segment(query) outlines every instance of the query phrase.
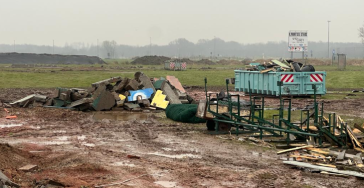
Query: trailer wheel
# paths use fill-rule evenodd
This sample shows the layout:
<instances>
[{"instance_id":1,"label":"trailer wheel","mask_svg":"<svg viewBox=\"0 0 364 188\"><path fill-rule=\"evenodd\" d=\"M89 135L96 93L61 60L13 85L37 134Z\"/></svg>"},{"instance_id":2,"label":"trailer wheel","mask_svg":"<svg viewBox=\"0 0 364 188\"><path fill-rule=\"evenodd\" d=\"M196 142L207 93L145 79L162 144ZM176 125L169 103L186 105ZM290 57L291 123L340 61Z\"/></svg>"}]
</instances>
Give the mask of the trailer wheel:
<instances>
[{"instance_id":1,"label":"trailer wheel","mask_svg":"<svg viewBox=\"0 0 364 188\"><path fill-rule=\"evenodd\" d=\"M207 120L206 124L208 132L209 131L214 131L215 129L215 122L212 120Z\"/></svg>"},{"instance_id":2,"label":"trailer wheel","mask_svg":"<svg viewBox=\"0 0 364 188\"><path fill-rule=\"evenodd\" d=\"M219 126L219 131L230 131L231 129L231 124L225 123L221 123L220 121ZM209 131L215 131L215 122L212 120L207 120L206 124L208 132Z\"/></svg>"}]
</instances>

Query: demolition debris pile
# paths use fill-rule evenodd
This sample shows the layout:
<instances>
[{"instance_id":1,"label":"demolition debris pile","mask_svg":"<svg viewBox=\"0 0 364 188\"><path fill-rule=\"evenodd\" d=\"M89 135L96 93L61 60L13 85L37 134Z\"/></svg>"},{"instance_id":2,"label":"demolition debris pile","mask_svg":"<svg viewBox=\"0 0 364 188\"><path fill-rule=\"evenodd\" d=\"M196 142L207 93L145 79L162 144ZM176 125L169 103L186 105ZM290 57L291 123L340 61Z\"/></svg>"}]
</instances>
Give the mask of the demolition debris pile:
<instances>
[{"instance_id":1,"label":"demolition debris pile","mask_svg":"<svg viewBox=\"0 0 364 188\"><path fill-rule=\"evenodd\" d=\"M276 60L272 60L268 62L260 63L250 63L250 67L246 69L249 71L260 71L261 73L274 72L315 72L315 70L313 66L311 65L303 65L302 63L293 61L294 60L285 60L283 59L282 61Z\"/></svg>"},{"instance_id":2,"label":"demolition debris pile","mask_svg":"<svg viewBox=\"0 0 364 188\"><path fill-rule=\"evenodd\" d=\"M307 145L298 147L277 152L279 154L288 153L288 158L281 158L285 161L282 163L295 166L302 168L308 169L308 171L313 172L333 175L342 176L354 176L364 178L363 167L364 167L363 162L362 152L358 152L355 150L345 149L341 149L336 151L332 149L324 148L315 148L311 145Z\"/></svg>"},{"instance_id":3,"label":"demolition debris pile","mask_svg":"<svg viewBox=\"0 0 364 188\"><path fill-rule=\"evenodd\" d=\"M10 103L10 105L19 107L40 106L55 108L59 108L74 109L84 111L95 111L110 110L113 108L123 108L132 111L166 109L169 104L189 104L194 100L190 97L189 97L178 79L173 76L166 76L166 78L155 78L151 79L141 72L136 72L133 79L117 77L114 77L91 84L92 88L88 89L70 88L72 89L58 88L54 91L53 96L49 97L43 95L33 94L14 102Z\"/></svg>"},{"instance_id":4,"label":"demolition debris pile","mask_svg":"<svg viewBox=\"0 0 364 188\"><path fill-rule=\"evenodd\" d=\"M337 126L332 128L337 129L336 132L343 132L347 138L348 142L345 147L337 148L333 147L329 148L316 148L313 146L320 146L312 140L307 141L309 145L305 145L298 147L280 151L276 154L281 154L288 153L287 158L281 158L285 161L282 163L296 166L301 168L305 168L312 172L318 172L326 174L342 176L354 176L364 178L364 166L363 161L362 152L364 152L363 142L359 138L359 137L353 133L356 132L364 133L364 127L356 124L353 126L356 128L354 132L349 126L346 126L346 129L341 129ZM339 115L337 119L339 124L345 123ZM311 131L316 129L314 127L310 127Z\"/></svg>"}]
</instances>

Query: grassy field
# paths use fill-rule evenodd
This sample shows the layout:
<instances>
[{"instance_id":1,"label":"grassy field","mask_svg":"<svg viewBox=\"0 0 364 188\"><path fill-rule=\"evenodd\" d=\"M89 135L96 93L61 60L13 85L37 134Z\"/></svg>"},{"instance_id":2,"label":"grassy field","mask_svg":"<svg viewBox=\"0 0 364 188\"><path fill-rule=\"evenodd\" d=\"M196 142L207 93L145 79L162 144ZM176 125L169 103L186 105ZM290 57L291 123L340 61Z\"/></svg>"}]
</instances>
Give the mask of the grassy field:
<instances>
[{"instance_id":1,"label":"grassy field","mask_svg":"<svg viewBox=\"0 0 364 188\"><path fill-rule=\"evenodd\" d=\"M112 77L119 76L132 78L136 71L141 71L150 77L164 77L167 75L173 75L177 77L183 85L203 86L205 76L208 80L208 86L225 86L225 78L230 78L234 77L234 69L241 68L245 66L231 65L191 65L187 71L172 71L164 70L162 66L157 66L145 65L139 69L130 64L130 60L107 60L108 64L103 66L103 70L94 70L89 68L96 68L101 69L101 65L62 65L56 68L13 68L9 65L0 65L0 88L43 88L66 87L89 87L91 83ZM364 88L364 74L361 72L364 71L364 67L358 66L348 66L346 71L339 71L336 67L326 66L315 66L316 70L321 71L327 71L326 84L326 88L333 90L337 89L354 88ZM65 68L71 69L67 71L60 71ZM88 69L87 71L81 69L83 68Z\"/></svg>"}]
</instances>

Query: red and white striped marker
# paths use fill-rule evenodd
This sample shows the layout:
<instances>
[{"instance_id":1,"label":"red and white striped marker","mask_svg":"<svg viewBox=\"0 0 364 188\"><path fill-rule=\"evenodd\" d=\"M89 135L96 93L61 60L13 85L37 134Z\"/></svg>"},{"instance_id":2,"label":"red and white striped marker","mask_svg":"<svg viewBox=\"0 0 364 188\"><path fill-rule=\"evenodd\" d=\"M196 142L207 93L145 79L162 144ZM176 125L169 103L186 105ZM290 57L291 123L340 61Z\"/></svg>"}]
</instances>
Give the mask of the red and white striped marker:
<instances>
[{"instance_id":1,"label":"red and white striped marker","mask_svg":"<svg viewBox=\"0 0 364 188\"><path fill-rule=\"evenodd\" d=\"M323 82L323 74L310 74L310 82Z\"/></svg>"},{"instance_id":2,"label":"red and white striped marker","mask_svg":"<svg viewBox=\"0 0 364 188\"><path fill-rule=\"evenodd\" d=\"M185 62L181 64L181 69L186 69L186 62Z\"/></svg>"},{"instance_id":3,"label":"red and white striped marker","mask_svg":"<svg viewBox=\"0 0 364 188\"><path fill-rule=\"evenodd\" d=\"M174 62L170 62L170 69L174 69L175 67L175 63Z\"/></svg>"},{"instance_id":4,"label":"red and white striped marker","mask_svg":"<svg viewBox=\"0 0 364 188\"><path fill-rule=\"evenodd\" d=\"M295 75L291 74L282 74L281 77L281 82L294 82L294 77L293 76Z\"/></svg>"}]
</instances>

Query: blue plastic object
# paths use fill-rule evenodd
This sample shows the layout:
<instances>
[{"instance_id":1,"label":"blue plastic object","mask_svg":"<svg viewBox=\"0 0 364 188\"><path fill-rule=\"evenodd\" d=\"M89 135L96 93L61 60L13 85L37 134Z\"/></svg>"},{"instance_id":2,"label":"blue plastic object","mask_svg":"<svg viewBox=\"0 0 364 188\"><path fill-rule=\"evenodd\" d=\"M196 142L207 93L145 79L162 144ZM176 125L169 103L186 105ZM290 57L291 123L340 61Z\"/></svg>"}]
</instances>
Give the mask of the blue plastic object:
<instances>
[{"instance_id":1,"label":"blue plastic object","mask_svg":"<svg viewBox=\"0 0 364 188\"><path fill-rule=\"evenodd\" d=\"M130 96L128 96L128 101L135 101L137 100L137 96L141 95L142 99L149 99L153 93L154 93L152 88L145 88L147 89L132 91L128 91L130 92Z\"/></svg>"},{"instance_id":2,"label":"blue plastic object","mask_svg":"<svg viewBox=\"0 0 364 188\"><path fill-rule=\"evenodd\" d=\"M326 79L326 72L276 72L260 73L259 71L255 71L235 70L235 91L241 91L249 93L249 81L250 85L251 93L256 94L270 95L279 96L279 86L277 84L278 81L282 81L283 85L281 89L283 95L295 96L304 95L313 95L314 91L312 85L316 85L316 95L325 95L326 93L325 83Z\"/></svg>"}]
</instances>

